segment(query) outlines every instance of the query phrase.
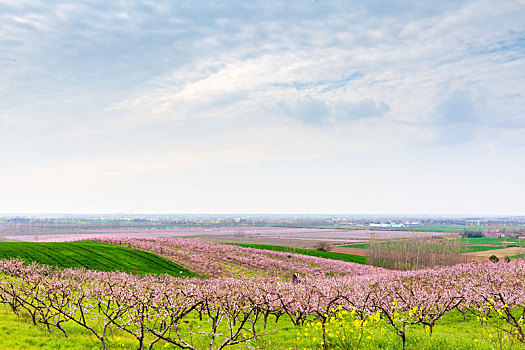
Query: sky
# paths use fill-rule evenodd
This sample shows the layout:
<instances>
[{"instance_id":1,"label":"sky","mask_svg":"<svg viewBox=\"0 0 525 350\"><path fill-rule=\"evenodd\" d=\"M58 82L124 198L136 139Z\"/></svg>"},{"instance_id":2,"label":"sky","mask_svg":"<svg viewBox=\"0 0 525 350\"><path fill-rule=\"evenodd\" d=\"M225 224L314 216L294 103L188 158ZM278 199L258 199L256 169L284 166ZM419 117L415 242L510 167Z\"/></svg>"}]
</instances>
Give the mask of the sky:
<instances>
[{"instance_id":1,"label":"sky","mask_svg":"<svg viewBox=\"0 0 525 350\"><path fill-rule=\"evenodd\" d=\"M0 0L0 213L288 213L525 215L525 0L363 1L72 1Z\"/></svg>"}]
</instances>

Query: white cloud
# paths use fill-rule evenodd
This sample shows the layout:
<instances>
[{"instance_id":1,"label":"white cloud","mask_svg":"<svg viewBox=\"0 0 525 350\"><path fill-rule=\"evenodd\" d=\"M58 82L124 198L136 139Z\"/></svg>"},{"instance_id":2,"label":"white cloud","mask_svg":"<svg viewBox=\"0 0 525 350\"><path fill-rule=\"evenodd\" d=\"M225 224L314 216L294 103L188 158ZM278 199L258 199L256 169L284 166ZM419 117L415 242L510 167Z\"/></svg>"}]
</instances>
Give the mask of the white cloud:
<instances>
[{"instance_id":1,"label":"white cloud","mask_svg":"<svg viewBox=\"0 0 525 350\"><path fill-rule=\"evenodd\" d=\"M345 2L274 2L202 3L199 7L183 2L108 3L104 2L21 2L0 1L0 77L0 141L3 172L15 189L38 174L40 187L57 186L61 181L98 188L105 182L116 184L121 177L137 178L144 184L177 169L234 169L284 161L311 160L313 165L330 157L352 157L372 151L383 162L391 152L411 152L421 148L434 155L448 146L502 152L523 148L525 117L525 87L522 81L525 71L523 2L474 0L427 3ZM16 194L4 186L5 199ZM330 175L321 176L318 181L330 181Z\"/></svg>"}]
</instances>

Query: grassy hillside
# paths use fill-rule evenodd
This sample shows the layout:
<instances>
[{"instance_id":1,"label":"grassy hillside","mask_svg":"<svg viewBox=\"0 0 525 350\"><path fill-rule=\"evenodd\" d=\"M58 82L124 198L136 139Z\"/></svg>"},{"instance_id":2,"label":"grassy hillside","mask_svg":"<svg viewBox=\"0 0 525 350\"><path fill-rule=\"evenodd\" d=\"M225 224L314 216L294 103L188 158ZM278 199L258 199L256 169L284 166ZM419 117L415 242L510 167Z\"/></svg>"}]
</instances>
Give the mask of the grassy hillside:
<instances>
[{"instance_id":1,"label":"grassy hillside","mask_svg":"<svg viewBox=\"0 0 525 350\"><path fill-rule=\"evenodd\" d=\"M34 262L67 268L72 267L83 267L90 269L104 271L121 271L142 274L162 274L166 273L176 276L196 276L194 273L170 261L152 253L109 244L87 241L79 241L77 242L43 243L27 242L0 242L0 259L13 258L21 258L28 262Z\"/></svg>"},{"instance_id":2,"label":"grassy hillside","mask_svg":"<svg viewBox=\"0 0 525 350\"><path fill-rule=\"evenodd\" d=\"M302 248L297 248L281 246L269 245L252 244L238 243L227 243L230 244L245 247L259 249L274 251L294 253L299 254L313 256L330 259L356 263L361 264L367 264L367 257L349 254L340 253L332 252L327 252L315 250L306 249Z\"/></svg>"}]
</instances>

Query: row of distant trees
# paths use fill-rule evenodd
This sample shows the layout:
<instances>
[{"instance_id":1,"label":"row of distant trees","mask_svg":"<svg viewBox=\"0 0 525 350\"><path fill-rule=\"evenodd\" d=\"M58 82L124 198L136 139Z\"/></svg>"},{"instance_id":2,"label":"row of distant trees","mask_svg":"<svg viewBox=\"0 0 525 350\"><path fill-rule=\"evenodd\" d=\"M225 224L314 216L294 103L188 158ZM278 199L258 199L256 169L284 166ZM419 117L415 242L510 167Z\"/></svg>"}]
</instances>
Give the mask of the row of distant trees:
<instances>
[{"instance_id":1,"label":"row of distant trees","mask_svg":"<svg viewBox=\"0 0 525 350\"><path fill-rule=\"evenodd\" d=\"M525 235L525 229L521 228L518 229L514 228L508 229L504 227L500 228L499 228L497 232L503 234L507 237L517 237ZM467 229L462 232L462 237L467 238L480 238L485 237L485 234L481 231L479 230Z\"/></svg>"},{"instance_id":2,"label":"row of distant trees","mask_svg":"<svg viewBox=\"0 0 525 350\"><path fill-rule=\"evenodd\" d=\"M433 267L438 266L450 266L469 261L468 257L461 254L461 246L458 239L446 240L425 236L415 236L408 238L401 238L394 240L385 240L373 235L370 240L369 245L369 255L368 257L370 264L396 270L409 270Z\"/></svg>"},{"instance_id":3,"label":"row of distant trees","mask_svg":"<svg viewBox=\"0 0 525 350\"><path fill-rule=\"evenodd\" d=\"M484 237L484 235L481 231L475 230L469 230L467 229L462 233L462 237L465 238L480 238Z\"/></svg>"}]
</instances>

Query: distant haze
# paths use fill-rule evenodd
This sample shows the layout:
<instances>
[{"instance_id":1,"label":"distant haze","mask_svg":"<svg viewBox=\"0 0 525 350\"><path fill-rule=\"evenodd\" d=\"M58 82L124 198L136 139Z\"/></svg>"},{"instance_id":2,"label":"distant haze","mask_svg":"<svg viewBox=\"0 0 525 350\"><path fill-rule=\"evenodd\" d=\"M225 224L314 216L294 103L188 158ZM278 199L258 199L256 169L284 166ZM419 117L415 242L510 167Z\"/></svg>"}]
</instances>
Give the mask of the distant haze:
<instances>
[{"instance_id":1,"label":"distant haze","mask_svg":"<svg viewBox=\"0 0 525 350\"><path fill-rule=\"evenodd\" d=\"M224 1L159 1L151 2L0 0L0 213L377 213L525 215L525 3L521 1Z\"/></svg>"}]
</instances>

